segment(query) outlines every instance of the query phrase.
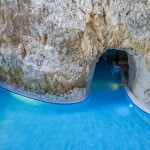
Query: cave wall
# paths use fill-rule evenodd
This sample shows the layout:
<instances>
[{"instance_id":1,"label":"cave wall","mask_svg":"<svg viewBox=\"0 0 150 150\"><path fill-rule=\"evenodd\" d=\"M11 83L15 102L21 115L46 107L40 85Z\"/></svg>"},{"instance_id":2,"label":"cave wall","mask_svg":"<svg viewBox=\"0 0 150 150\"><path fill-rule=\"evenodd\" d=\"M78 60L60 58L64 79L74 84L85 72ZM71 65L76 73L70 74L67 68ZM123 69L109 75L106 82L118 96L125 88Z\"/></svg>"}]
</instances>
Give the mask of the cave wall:
<instances>
[{"instance_id":1,"label":"cave wall","mask_svg":"<svg viewBox=\"0 0 150 150\"><path fill-rule=\"evenodd\" d=\"M81 101L88 97L91 90L91 83L94 71L95 65L99 58L107 49L114 48L119 49L134 50L142 56L141 67L136 67L139 71L144 68L146 73L149 74L150 62L150 0L69 0L71 1L63 0L2 0L0 3L0 74L1 86L6 88L31 97L58 103L69 103ZM138 76L138 81L134 89L130 82L137 79L135 78L129 79L129 85L135 94L137 94L137 88L141 86L140 79L142 75ZM138 58L133 56L130 60L129 64L134 64L134 61L138 62ZM149 79L148 75L142 79L142 82L146 83ZM144 89L147 89L147 84L143 85Z\"/></svg>"},{"instance_id":2,"label":"cave wall","mask_svg":"<svg viewBox=\"0 0 150 150\"><path fill-rule=\"evenodd\" d=\"M150 70L143 66L146 66L146 63L144 58L140 53L134 52L134 54L132 53L131 55L129 52L128 56L129 72L128 71L129 77L127 83L127 84L130 89L134 94L138 100L147 106L150 107Z\"/></svg>"}]
</instances>

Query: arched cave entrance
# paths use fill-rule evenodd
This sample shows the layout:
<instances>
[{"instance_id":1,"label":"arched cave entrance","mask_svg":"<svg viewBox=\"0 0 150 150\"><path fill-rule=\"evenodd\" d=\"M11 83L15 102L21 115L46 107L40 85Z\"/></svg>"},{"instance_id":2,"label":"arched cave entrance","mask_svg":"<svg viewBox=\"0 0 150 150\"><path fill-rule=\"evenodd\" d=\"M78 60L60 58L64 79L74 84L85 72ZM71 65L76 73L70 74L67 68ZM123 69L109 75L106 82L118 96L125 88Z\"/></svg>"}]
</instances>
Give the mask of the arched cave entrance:
<instances>
[{"instance_id":1,"label":"arched cave entrance","mask_svg":"<svg viewBox=\"0 0 150 150\"><path fill-rule=\"evenodd\" d=\"M146 106L150 107L150 82L149 78L150 76L150 72L148 68L147 67L145 57L140 53L136 50L132 49L124 49L120 50L114 49L109 49L103 53L99 59L99 61L96 65L94 75L93 82L96 75L97 76L101 76L101 77L103 81L103 76L107 76L108 75L107 73L101 75L101 72L105 71L106 63L110 63L108 64L111 65L111 68L118 67L119 67L121 71L121 75L120 79L122 79L124 84L126 84L126 85L128 89L133 95L136 99L139 107L142 105L148 107ZM96 73L100 66L103 67L103 68L100 73Z\"/></svg>"},{"instance_id":2,"label":"arched cave entrance","mask_svg":"<svg viewBox=\"0 0 150 150\"><path fill-rule=\"evenodd\" d=\"M125 81L128 82L129 74L128 56L128 53L125 51L123 50L109 49L101 55L99 59L99 61L96 65L94 75L93 81L96 82L98 82L95 80L102 80L99 83L104 85L105 83L106 85L108 80L112 80L109 82L113 82L113 79L115 84L115 80L121 80L122 77L115 77L114 72L117 71L117 72L121 70L121 73ZM120 83L123 81L116 81L116 83ZM106 79L107 81L105 81ZM120 76L120 73L119 74Z\"/></svg>"}]
</instances>

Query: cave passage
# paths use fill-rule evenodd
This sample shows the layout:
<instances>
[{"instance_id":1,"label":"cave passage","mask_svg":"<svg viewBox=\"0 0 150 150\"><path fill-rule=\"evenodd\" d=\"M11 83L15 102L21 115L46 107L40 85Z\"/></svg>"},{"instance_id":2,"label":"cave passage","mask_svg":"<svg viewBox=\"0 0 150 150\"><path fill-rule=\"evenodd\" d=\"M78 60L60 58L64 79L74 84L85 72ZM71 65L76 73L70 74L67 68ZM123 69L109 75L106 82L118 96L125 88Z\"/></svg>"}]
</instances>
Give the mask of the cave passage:
<instances>
[{"instance_id":1,"label":"cave passage","mask_svg":"<svg viewBox=\"0 0 150 150\"><path fill-rule=\"evenodd\" d=\"M96 65L96 66L94 74L94 78L100 77L99 78L104 81L107 80L109 80L109 76L107 79L106 76L112 74L111 78L112 77L114 77L113 73L118 70L120 73L120 69L118 68L121 68L123 72L124 76L126 79L127 81L129 76L128 73L129 69L128 60L128 55L125 51L121 50L109 49L104 53L103 53L101 57L100 56L99 61ZM106 73L99 73L99 70L103 71ZM109 66L110 68L108 69L107 67ZM100 68L102 67L103 69ZM121 77L120 78L121 80Z\"/></svg>"}]
</instances>

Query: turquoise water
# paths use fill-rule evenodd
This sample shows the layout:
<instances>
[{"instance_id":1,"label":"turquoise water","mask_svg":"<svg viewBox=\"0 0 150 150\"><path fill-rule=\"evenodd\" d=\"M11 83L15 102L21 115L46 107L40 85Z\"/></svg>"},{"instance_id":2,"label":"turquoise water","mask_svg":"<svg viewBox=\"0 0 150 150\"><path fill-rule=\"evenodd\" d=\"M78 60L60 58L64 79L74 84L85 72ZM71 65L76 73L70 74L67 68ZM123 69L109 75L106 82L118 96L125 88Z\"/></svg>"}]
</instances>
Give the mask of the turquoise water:
<instances>
[{"instance_id":1,"label":"turquoise water","mask_svg":"<svg viewBox=\"0 0 150 150\"><path fill-rule=\"evenodd\" d=\"M69 105L60 105L47 103L34 100L20 96L0 88L0 150L150 150L150 116L143 112L132 103L126 94L123 88L120 75L120 70L113 68L110 60L106 60L107 54L104 54L101 58L96 68L93 81L93 90L88 99L81 103Z\"/></svg>"}]
</instances>

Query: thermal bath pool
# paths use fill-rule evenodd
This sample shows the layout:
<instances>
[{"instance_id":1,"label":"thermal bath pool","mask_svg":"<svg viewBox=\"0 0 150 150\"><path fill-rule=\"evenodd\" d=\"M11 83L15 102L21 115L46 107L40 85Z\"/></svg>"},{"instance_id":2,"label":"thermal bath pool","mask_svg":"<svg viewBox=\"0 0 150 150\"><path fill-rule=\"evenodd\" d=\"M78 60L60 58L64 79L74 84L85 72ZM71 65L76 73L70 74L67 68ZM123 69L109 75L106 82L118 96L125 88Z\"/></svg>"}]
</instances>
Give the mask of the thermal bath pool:
<instances>
[{"instance_id":1,"label":"thermal bath pool","mask_svg":"<svg viewBox=\"0 0 150 150\"><path fill-rule=\"evenodd\" d=\"M88 99L81 103L69 105L62 105L47 103L26 98L10 92L4 89L0 88L0 150L142 150L150 150L150 116L145 113L135 106L131 101L124 90L120 75L120 71L112 67L111 61L105 60L105 56L102 56L96 68L93 81L93 89L91 94Z\"/></svg>"}]
</instances>

